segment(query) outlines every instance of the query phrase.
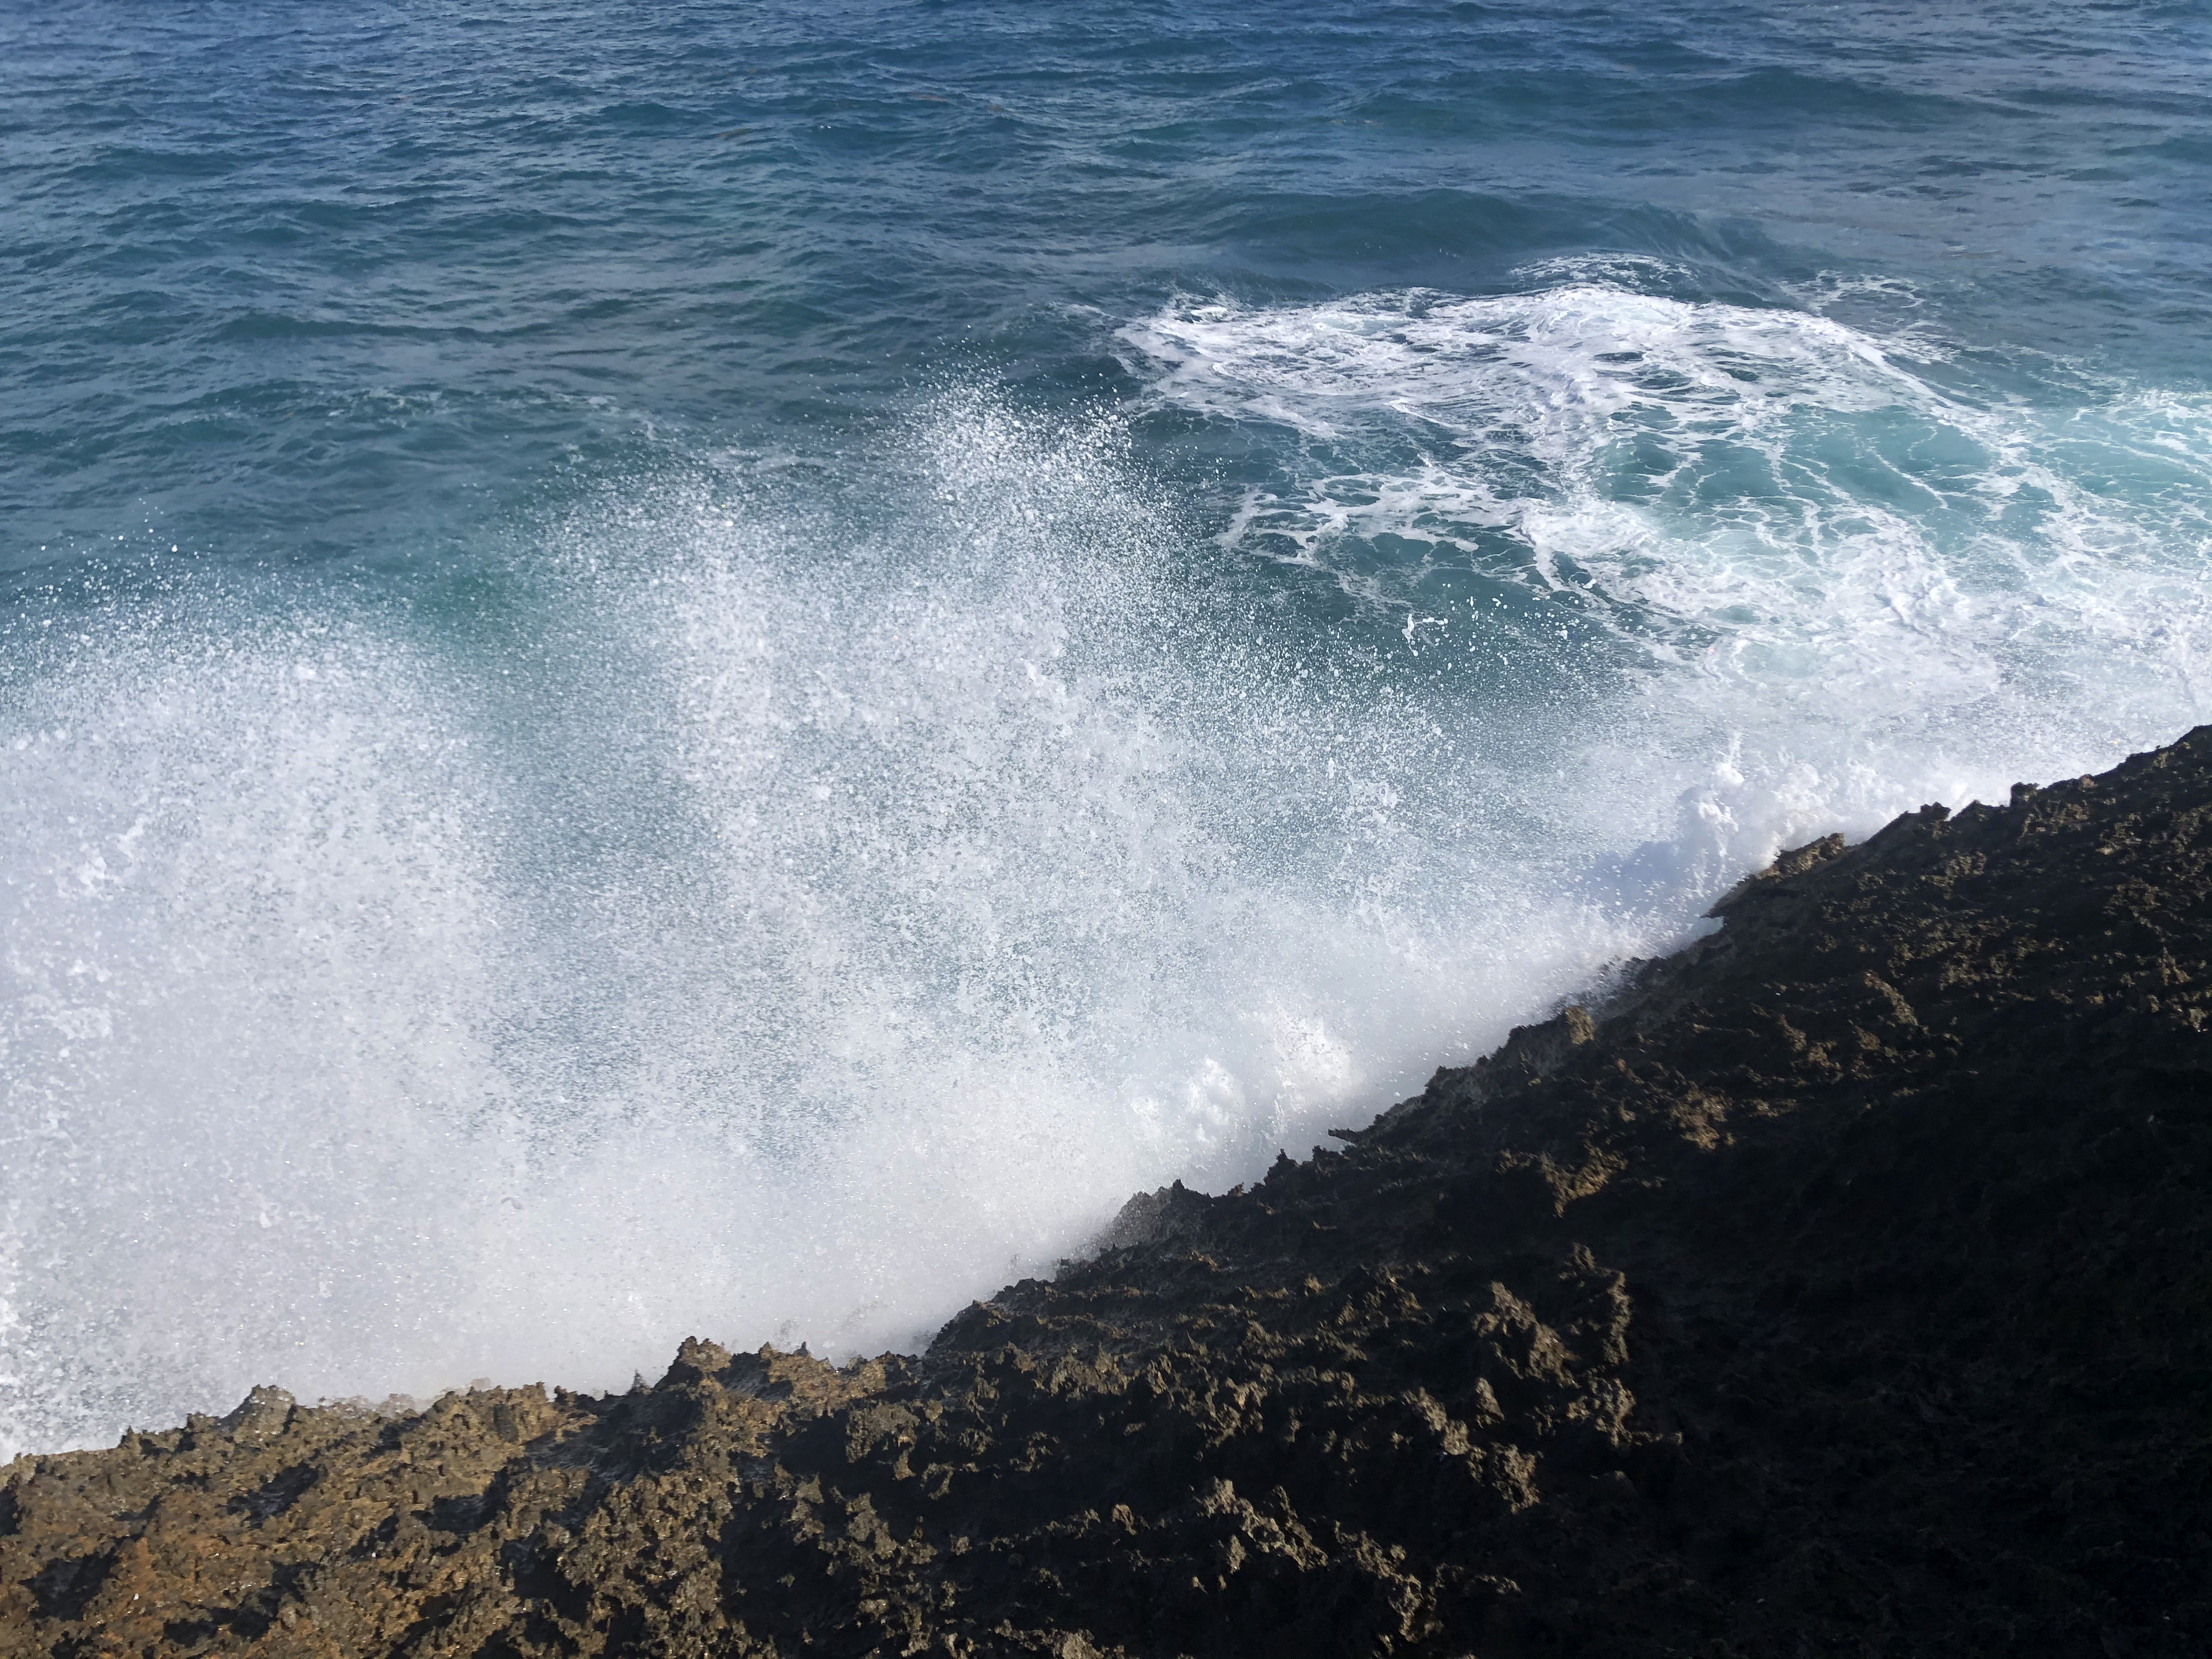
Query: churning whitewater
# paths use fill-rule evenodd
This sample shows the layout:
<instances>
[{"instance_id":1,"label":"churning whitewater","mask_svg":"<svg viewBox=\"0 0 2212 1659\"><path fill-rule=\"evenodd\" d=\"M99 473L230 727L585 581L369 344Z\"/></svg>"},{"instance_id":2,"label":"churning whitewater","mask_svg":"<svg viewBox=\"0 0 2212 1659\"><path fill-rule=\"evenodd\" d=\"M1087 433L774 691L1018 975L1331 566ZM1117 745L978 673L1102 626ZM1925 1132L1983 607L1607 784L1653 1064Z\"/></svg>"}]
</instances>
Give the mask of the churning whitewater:
<instances>
[{"instance_id":1,"label":"churning whitewater","mask_svg":"<svg viewBox=\"0 0 2212 1659\"><path fill-rule=\"evenodd\" d=\"M914 1344L969 1298L1080 1249L1129 1191L1179 1177L1217 1188L1388 1104L1626 957L1665 949L1726 884L1794 839L2088 766L2188 720L2212 623L2188 570L2203 542L2188 500L2102 505L2024 417L1957 408L1848 330L1573 286L1497 304L1379 298L1322 313L1180 312L1124 331L1170 363L1157 392L1342 443L1364 427L1414 470L1330 474L1246 508L1219 539L1324 564L1361 514L1424 549L1424 569L1366 574L1380 600L1329 634L1285 631L1220 579L1134 469L1116 422L1054 425L974 396L937 400L896 454L898 516L870 520L706 472L667 478L537 530L529 629L442 639L411 618L240 576L23 612L10 640L7 1058L19 1132L7 1243L15 1440L90 1437L276 1380L309 1396L551 1375L610 1386L692 1328L850 1352ZM2203 477L2202 415L2141 397L2086 416L2075 443ZM1866 500L1919 459L1958 526ZM2049 684L2118 660L2112 698L2053 717ZM1543 664L1528 679L1439 672L1456 654ZM1711 499L1731 448L1765 469L1733 502ZM2073 549L2108 550L2092 588Z\"/></svg>"},{"instance_id":2,"label":"churning whitewater","mask_svg":"<svg viewBox=\"0 0 2212 1659\"><path fill-rule=\"evenodd\" d=\"M305 1398L431 1393L479 1377L618 1388L690 1334L842 1354L917 1344L971 1298L1082 1251L1133 1189L1243 1182L1695 929L1712 900L1780 846L2106 765L2210 717L2212 437L2200 237L2162 203L2201 199L2211 127L2185 40L2064 13L2111 70L2051 69L2029 37L1872 8L1844 48L1805 13L1714 3L1583 16L1467 7L1407 29L1320 8L1256 37L1242 17L845 10L799 6L685 21L532 4L490 23L425 13L234 27L191 15L95 32L41 4L0 21L28 148L7 227L18 392L0 482L0 1454L98 1442L276 1383ZM2003 151L2002 177L1943 161Z\"/></svg>"}]
</instances>

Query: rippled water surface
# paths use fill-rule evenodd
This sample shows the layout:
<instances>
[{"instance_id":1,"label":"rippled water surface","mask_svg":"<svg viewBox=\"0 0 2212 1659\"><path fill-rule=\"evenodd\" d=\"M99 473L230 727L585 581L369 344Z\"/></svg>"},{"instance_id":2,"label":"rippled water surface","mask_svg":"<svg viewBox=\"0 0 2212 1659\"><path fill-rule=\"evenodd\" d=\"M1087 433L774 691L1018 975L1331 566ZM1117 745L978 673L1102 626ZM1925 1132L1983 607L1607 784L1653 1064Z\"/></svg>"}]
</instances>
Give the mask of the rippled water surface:
<instances>
[{"instance_id":1,"label":"rippled water surface","mask_svg":"<svg viewBox=\"0 0 2212 1659\"><path fill-rule=\"evenodd\" d=\"M848 1351L915 1341L968 1298L1080 1247L1133 1187L1243 1181L1686 931L1720 890L1783 843L2105 763L2210 716L2212 21L2187 5L732 6L26 5L0 16L0 1447L60 1445L230 1402L257 1380L332 1396L499 1378L617 1385L692 1334Z\"/></svg>"}]
</instances>

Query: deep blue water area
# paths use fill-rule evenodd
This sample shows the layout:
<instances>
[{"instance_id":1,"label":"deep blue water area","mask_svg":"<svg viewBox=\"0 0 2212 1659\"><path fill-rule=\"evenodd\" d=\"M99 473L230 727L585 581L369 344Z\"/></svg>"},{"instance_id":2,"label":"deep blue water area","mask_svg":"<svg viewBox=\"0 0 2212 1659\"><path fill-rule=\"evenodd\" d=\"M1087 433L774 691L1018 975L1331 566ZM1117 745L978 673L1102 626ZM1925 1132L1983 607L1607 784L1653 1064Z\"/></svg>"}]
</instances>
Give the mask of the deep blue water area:
<instances>
[{"instance_id":1,"label":"deep blue water area","mask_svg":"<svg viewBox=\"0 0 2212 1659\"><path fill-rule=\"evenodd\" d=\"M2212 15L2182 4L752 5L20 3L0 21L0 1447L62 1445L225 1404L258 1381L331 1395L498 1378L618 1385L690 1334L847 1351L916 1341L969 1297L1081 1249L1133 1188L1243 1181L1696 929L1713 897L1784 844L2107 763L2212 714Z\"/></svg>"}]
</instances>

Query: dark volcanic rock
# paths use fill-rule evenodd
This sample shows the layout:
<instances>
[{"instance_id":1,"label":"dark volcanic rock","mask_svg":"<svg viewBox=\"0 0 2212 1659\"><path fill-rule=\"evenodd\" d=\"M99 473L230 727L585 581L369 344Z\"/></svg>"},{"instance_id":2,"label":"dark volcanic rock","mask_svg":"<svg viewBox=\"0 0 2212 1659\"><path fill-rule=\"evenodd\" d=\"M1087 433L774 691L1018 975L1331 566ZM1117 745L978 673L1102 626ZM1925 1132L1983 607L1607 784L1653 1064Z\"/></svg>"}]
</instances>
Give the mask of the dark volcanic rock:
<instances>
[{"instance_id":1,"label":"dark volcanic rock","mask_svg":"<svg viewBox=\"0 0 2212 1659\"><path fill-rule=\"evenodd\" d=\"M1637 974L1611 1008L1567 1011L1327 1151L1219 1199L1174 1188L1132 1203L1097 1258L969 1309L921 1356L847 1365L688 1342L657 1386L603 1400L526 1390L470 1393L390 1420L255 1393L237 1412L103 1451L19 1460L0 1482L0 1653L535 1654L1580 1655L2183 1656L2212 1651L2212 1041L2208 1036L2212 727L2100 777L2016 794L2010 806L1910 814L1857 848L1815 842L1731 896L1717 936Z\"/></svg>"}]
</instances>

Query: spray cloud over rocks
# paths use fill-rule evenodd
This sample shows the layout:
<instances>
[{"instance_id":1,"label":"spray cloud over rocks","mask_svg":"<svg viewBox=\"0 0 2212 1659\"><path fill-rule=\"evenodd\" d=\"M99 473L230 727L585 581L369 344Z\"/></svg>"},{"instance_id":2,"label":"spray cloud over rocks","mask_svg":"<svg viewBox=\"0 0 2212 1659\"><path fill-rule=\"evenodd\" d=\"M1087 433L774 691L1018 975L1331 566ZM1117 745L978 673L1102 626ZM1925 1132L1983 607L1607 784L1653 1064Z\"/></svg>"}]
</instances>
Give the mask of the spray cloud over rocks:
<instances>
[{"instance_id":1,"label":"spray cloud over rocks","mask_svg":"<svg viewBox=\"0 0 2212 1659\"><path fill-rule=\"evenodd\" d=\"M1578 584L1532 555L1437 627L1413 589L1384 593L1331 634L1277 620L1305 572L1255 586L1247 556L1287 545L1326 571L1333 497L1251 505L1235 549L1190 535L1128 459L1118 425L1045 422L975 396L943 400L876 467L868 499L691 471L615 491L539 535L513 561L501 613L461 641L307 584L209 583L127 623L61 603L17 607L0 692L7 949L0 991L11 1173L0 1246L0 1437L9 1449L100 1438L276 1382L302 1395L430 1390L478 1375L616 1386L690 1332L853 1352L914 1342L969 1298L1081 1247L1130 1191L1175 1178L1218 1188L1407 1092L1440 1060L1469 1058L1620 957L1663 948L1729 881L1788 841L2086 767L2195 718L2203 611L2158 600L2168 523L2142 507L2073 497L2077 532L2140 541L2141 600L1928 603L1870 627L1849 563L1879 538L1824 543L1785 580L1771 541L1695 544L1644 506L1633 558L1577 541ZM1571 377L1548 394L1561 458L1601 450L1611 394ZM1658 592L1755 544L1735 576L1757 615ZM1555 504L1505 526L1456 504L1452 533L1479 551L1577 518ZM2049 696L2100 662L2130 663L2118 701L2055 719ZM1966 592L1980 566L1931 542L1928 592ZM1334 428L1393 418L1352 374ZM1848 720L1835 687L1884 687L1881 719ZM1735 324L1674 317L1674 340Z\"/></svg>"}]
</instances>

